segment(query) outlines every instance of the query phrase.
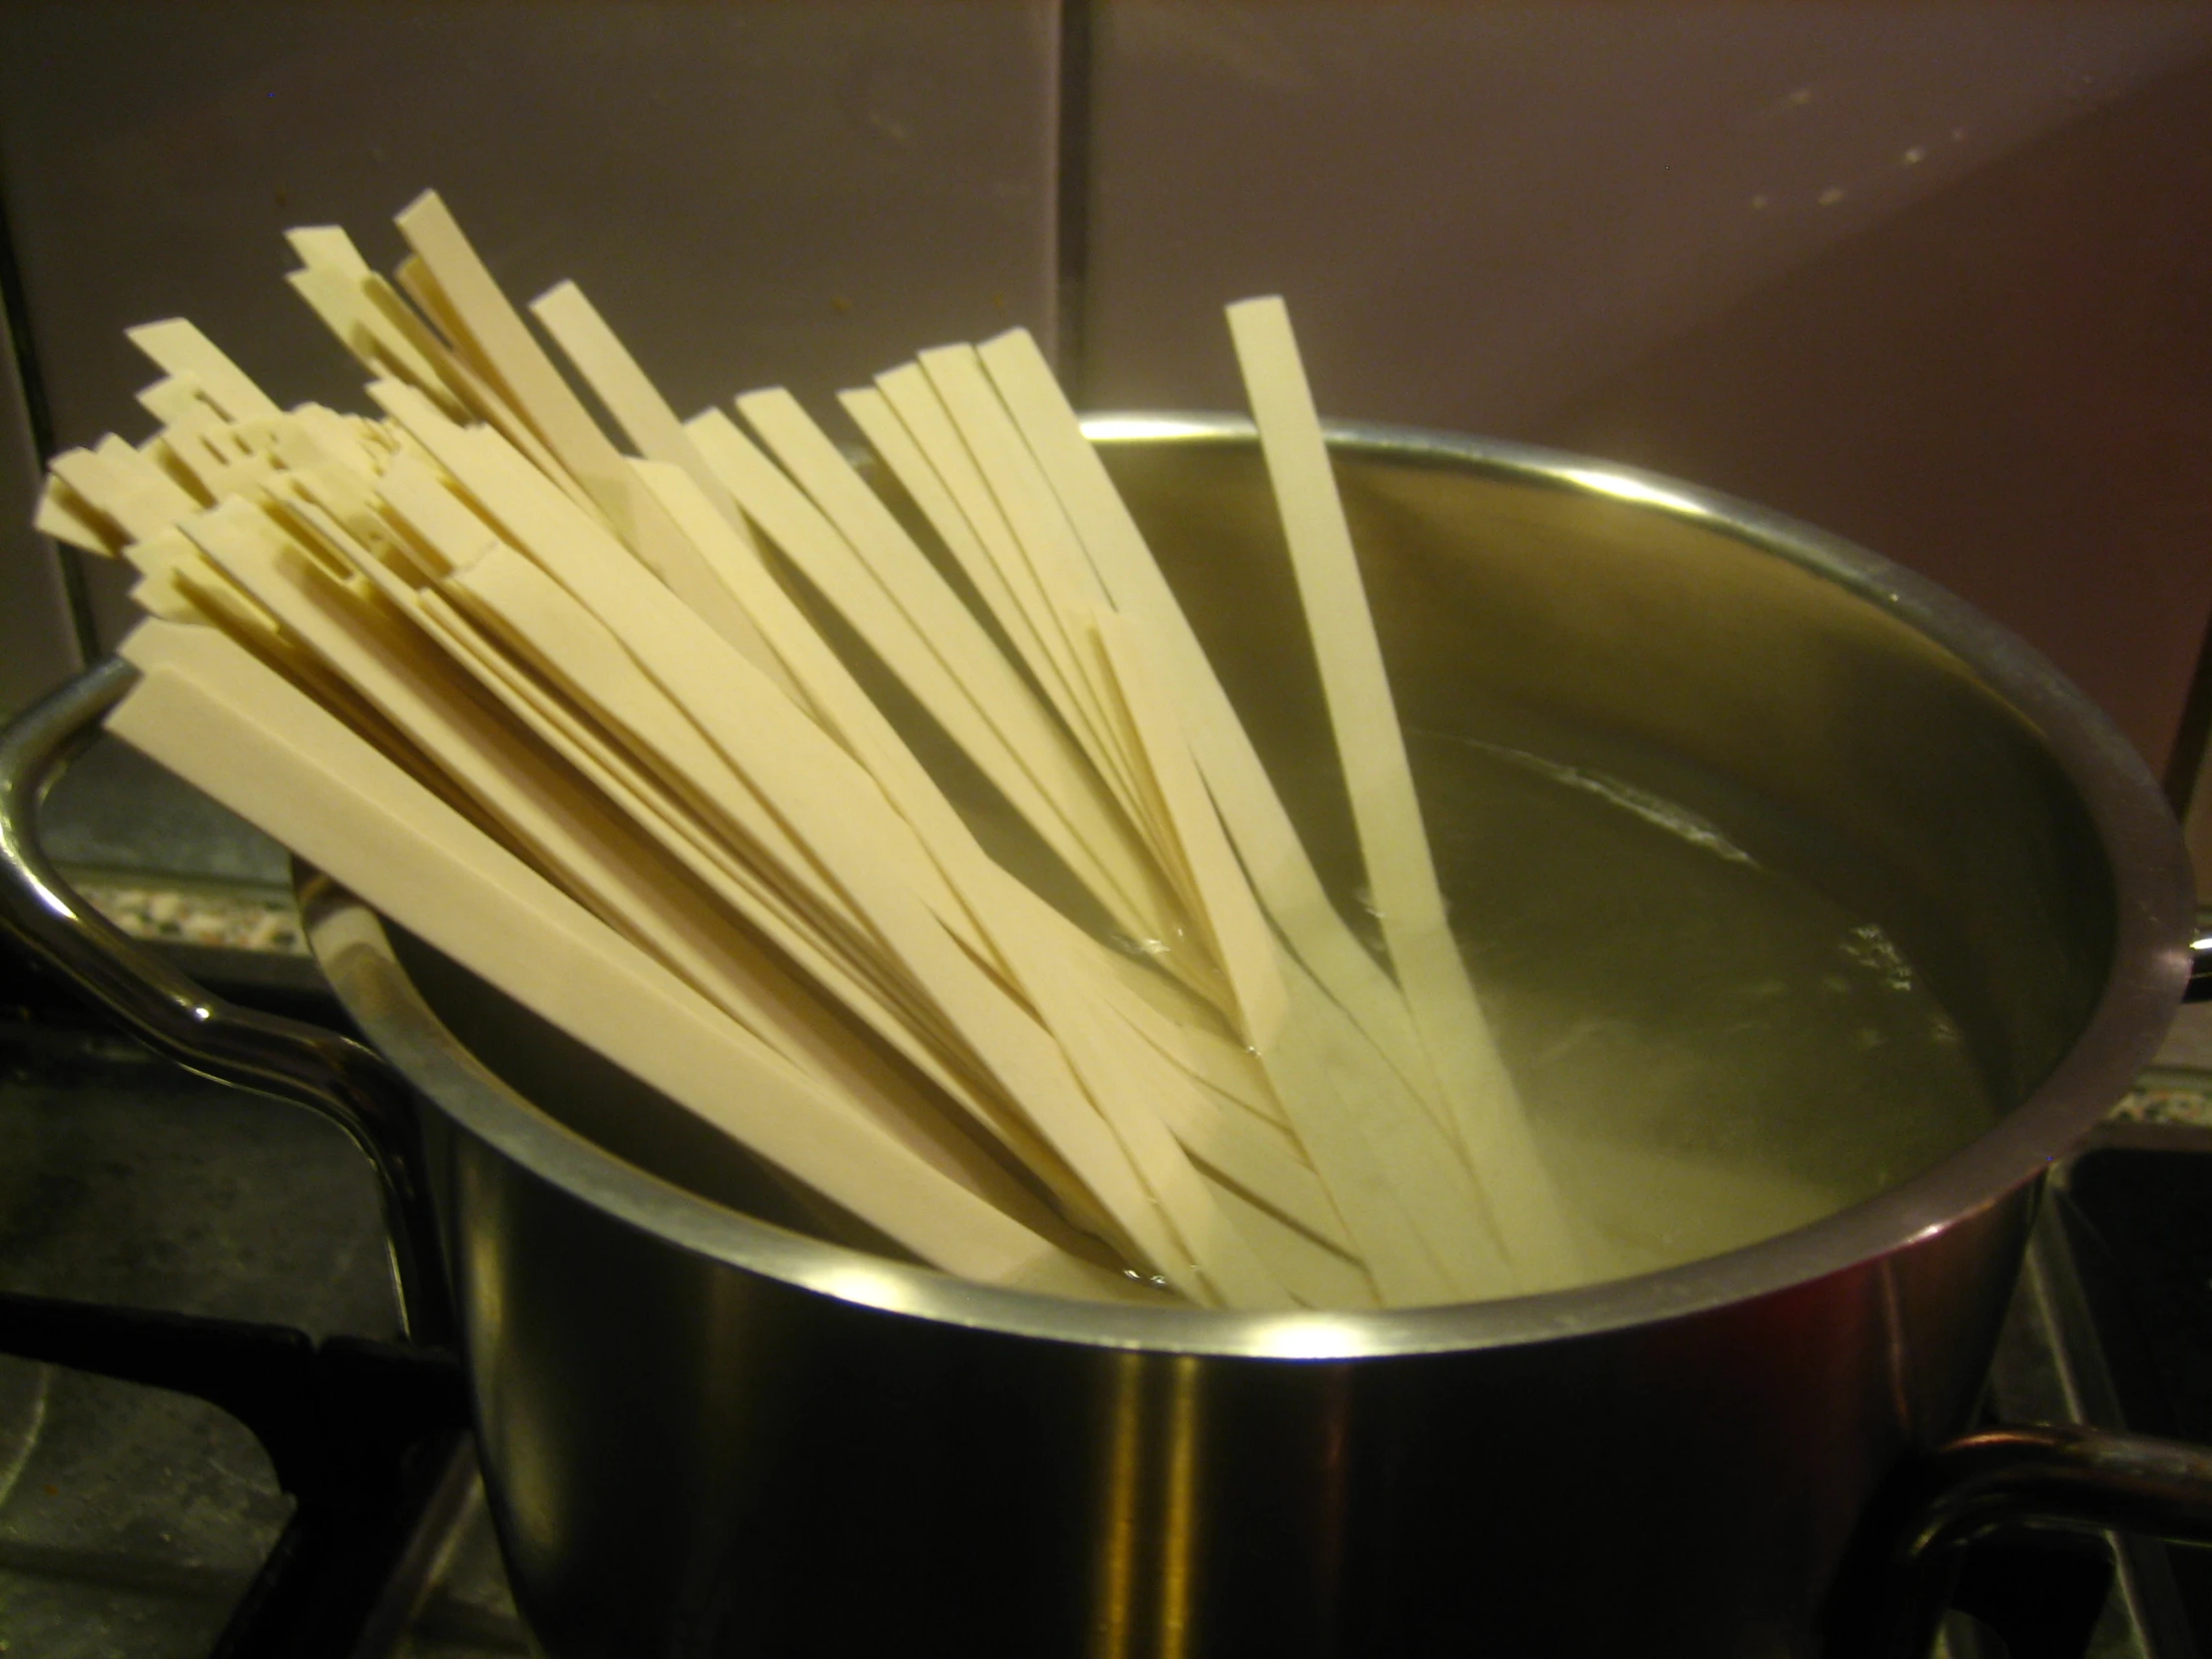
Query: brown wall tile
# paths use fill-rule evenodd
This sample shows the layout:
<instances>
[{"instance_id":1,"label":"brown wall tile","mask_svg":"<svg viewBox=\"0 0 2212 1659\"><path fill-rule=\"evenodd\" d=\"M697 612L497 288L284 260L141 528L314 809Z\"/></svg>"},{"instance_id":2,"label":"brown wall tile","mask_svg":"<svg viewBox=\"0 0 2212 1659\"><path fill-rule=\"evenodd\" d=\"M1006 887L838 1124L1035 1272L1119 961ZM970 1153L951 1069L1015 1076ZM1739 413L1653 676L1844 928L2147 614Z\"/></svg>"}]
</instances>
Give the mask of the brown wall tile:
<instances>
[{"instance_id":1,"label":"brown wall tile","mask_svg":"<svg viewBox=\"0 0 2212 1659\"><path fill-rule=\"evenodd\" d=\"M64 592L59 551L29 528L39 489L39 463L8 332L0 326L0 719L22 708L82 666Z\"/></svg>"},{"instance_id":2,"label":"brown wall tile","mask_svg":"<svg viewBox=\"0 0 2212 1659\"><path fill-rule=\"evenodd\" d=\"M1716 485L1837 529L1932 575L2022 632L2109 709L2148 758L2165 760L2212 601L2207 448L2203 259L2212 235L2212 90L2194 73L2212 50L2212 14L2185 6L2020 5L1998 0L1913 5L1367 5L1108 0L1098 29L1085 371L1097 406L1237 406L1240 393L1218 307L1248 292L1282 291L1292 300L1328 412L1496 433L1608 454Z\"/></svg>"},{"instance_id":3,"label":"brown wall tile","mask_svg":"<svg viewBox=\"0 0 2212 1659\"><path fill-rule=\"evenodd\" d=\"M63 444L142 426L130 393L151 376L120 333L131 322L190 314L280 398L357 399L352 367L283 284L285 227L338 221L385 267L400 253L388 217L426 186L440 189L516 298L574 276L684 412L760 383L786 382L812 401L925 344L1023 322L1051 330L1057 17L1048 1L563 4L500 0L477 4L72 3L0 7L0 147L33 327Z\"/></svg>"}]
</instances>

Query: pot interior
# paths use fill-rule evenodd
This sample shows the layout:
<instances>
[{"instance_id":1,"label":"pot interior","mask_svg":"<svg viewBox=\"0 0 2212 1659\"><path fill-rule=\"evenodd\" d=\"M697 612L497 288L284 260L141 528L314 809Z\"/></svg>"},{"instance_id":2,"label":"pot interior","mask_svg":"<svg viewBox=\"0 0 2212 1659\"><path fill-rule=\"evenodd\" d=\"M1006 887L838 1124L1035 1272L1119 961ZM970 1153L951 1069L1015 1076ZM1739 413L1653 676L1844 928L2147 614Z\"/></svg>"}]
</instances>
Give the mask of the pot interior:
<instances>
[{"instance_id":1,"label":"pot interior","mask_svg":"<svg viewBox=\"0 0 2212 1659\"><path fill-rule=\"evenodd\" d=\"M2076 1048L2112 985L2118 957L2179 926L2178 855L2146 777L2097 715L2025 649L1961 605L1873 556L1722 498L1565 457L1383 429L1337 431L1340 480L1439 858L1464 912L1524 847L1451 790L1469 755L1604 783L1618 804L1658 803L1758 868L1783 872L1872 929L1947 1019L1985 1122L2015 1110ZM1247 431L1225 421L1130 420L1103 427L1109 461L1335 893L1356 916L1360 862L1264 468ZM740 1150L412 939L399 939L401 961L441 1021L515 1091L582 1137L665 1181L765 1220L872 1249L882 1241L786 1185ZM1577 968L1600 998L1678 974L1632 883L1606 896L1620 925L1582 942ZM2039 1135L2049 1157L2125 1084L2123 1054ZM1883 1182L1907 1183L1972 1137L1951 1131L1906 1145ZM1976 1171L1984 1199L2026 1177L2035 1155L2014 1147L2010 1165ZM1480 983L1486 945L1476 936L1469 951ZM2134 870L2116 849L2142 840ZM1749 1242L1723 1229L1716 1249Z\"/></svg>"}]
</instances>

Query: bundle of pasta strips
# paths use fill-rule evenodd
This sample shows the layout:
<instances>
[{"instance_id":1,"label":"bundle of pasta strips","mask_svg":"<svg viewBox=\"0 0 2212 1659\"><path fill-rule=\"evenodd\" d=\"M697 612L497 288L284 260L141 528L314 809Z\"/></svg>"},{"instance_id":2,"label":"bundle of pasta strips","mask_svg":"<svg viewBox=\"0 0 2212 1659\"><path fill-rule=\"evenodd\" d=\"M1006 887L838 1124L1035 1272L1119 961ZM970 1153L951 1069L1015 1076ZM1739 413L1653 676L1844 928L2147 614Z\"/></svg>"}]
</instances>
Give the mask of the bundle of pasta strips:
<instances>
[{"instance_id":1,"label":"bundle of pasta strips","mask_svg":"<svg viewBox=\"0 0 2212 1659\"><path fill-rule=\"evenodd\" d=\"M397 219L412 256L387 282L334 228L293 232L294 286L366 368L376 417L277 405L186 320L131 331L165 376L140 395L161 429L55 458L40 527L136 566L146 620L121 648L142 674L109 727L350 887L370 904L926 1263L983 1281L1079 1295L1176 1295L1208 1308L1352 1308L1465 1301L1570 1283L1584 1271L1449 934L1324 440L1280 300L1229 310L1320 667L1390 967L1384 968L1336 911L1140 531L1027 333L925 351L841 402L915 512L900 518L788 392L763 389L681 422L575 285L556 286L530 309L633 451L609 437L433 195ZM1033 851L1025 881L977 835L985 817L1011 821ZM922 760L951 749L963 799Z\"/></svg>"}]
</instances>

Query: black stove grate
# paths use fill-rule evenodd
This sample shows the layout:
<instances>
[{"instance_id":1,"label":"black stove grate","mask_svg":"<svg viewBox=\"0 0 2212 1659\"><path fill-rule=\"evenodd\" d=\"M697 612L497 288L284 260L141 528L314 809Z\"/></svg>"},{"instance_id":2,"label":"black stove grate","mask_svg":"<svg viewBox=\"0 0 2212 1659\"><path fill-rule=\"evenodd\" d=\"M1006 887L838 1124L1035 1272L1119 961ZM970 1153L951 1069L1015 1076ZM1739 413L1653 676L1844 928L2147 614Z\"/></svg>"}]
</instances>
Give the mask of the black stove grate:
<instances>
[{"instance_id":1,"label":"black stove grate","mask_svg":"<svg viewBox=\"0 0 2212 1659\"><path fill-rule=\"evenodd\" d=\"M205 1398L243 1423L260 1439L294 1507L288 1522L224 1629L210 1659L346 1659L386 1649L411 1614L434 1552L471 1473L465 1388L456 1363L443 1354L357 1338L313 1339L289 1328L0 1293L0 1352Z\"/></svg>"},{"instance_id":2,"label":"black stove grate","mask_svg":"<svg viewBox=\"0 0 2212 1659\"><path fill-rule=\"evenodd\" d=\"M2094 1346L2099 1384L2115 1426L2212 1444L2212 1150L2184 1150L2179 1140L2166 1146L2104 1146L2077 1158L2068 1171L2057 1203ZM2129 1545L2157 1659L2212 1659L2212 1549L2144 1543Z\"/></svg>"}]
</instances>

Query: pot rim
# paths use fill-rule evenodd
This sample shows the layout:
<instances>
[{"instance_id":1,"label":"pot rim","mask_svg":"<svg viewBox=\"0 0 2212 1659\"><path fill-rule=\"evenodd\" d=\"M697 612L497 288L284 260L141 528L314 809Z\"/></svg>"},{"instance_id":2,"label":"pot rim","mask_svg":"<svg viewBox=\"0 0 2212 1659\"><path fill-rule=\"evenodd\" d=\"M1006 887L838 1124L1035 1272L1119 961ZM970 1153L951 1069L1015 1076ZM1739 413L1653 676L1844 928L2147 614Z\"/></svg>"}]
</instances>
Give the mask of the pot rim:
<instances>
[{"instance_id":1,"label":"pot rim","mask_svg":"<svg viewBox=\"0 0 2212 1659\"><path fill-rule=\"evenodd\" d=\"M1331 445L1614 498L1711 526L1839 585L1944 647L2038 732L2080 796L2113 867L2116 913L2112 971L2084 1032L2048 1077L1994 1127L1931 1168L1869 1200L1783 1235L1673 1268L1591 1286L1476 1304L1356 1312L1240 1313L1090 1302L977 1283L804 1236L725 1208L619 1159L556 1121L498 1079L445 1029L406 977L376 917L327 880L302 889L311 944L341 1000L383 1054L455 1124L545 1181L683 1250L830 1298L889 1313L1030 1339L1177 1354L1306 1361L1412 1355L1552 1341L1680 1317L1789 1290L1920 1243L2002 1200L2052 1165L2128 1086L2158 1045L2188 977L2195 902L2183 843L2157 784L2111 722L2026 643L1934 583L1852 543L1773 511L1654 473L1533 446L1392 424L1328 423ZM1086 417L1096 442L1251 443L1253 423L1234 415L1137 412Z\"/></svg>"}]
</instances>

